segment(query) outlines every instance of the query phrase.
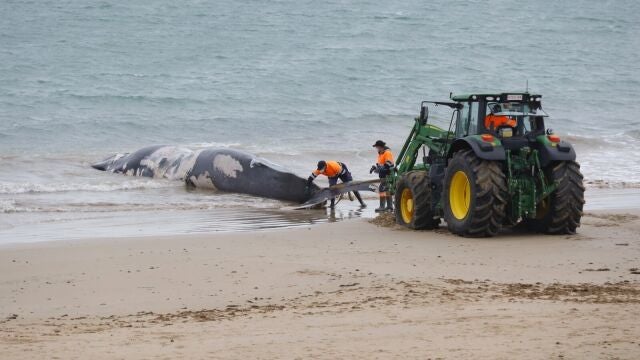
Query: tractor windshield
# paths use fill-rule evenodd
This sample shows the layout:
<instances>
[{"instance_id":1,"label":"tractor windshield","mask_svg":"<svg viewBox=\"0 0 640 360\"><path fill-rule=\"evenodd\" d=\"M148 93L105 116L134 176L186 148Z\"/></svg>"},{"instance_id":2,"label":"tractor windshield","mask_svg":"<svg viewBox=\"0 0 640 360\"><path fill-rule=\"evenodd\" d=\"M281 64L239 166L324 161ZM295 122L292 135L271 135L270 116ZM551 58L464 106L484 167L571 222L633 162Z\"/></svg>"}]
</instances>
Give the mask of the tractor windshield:
<instances>
[{"instance_id":1,"label":"tractor windshield","mask_svg":"<svg viewBox=\"0 0 640 360\"><path fill-rule=\"evenodd\" d=\"M487 105L486 115L489 116L504 117L515 120L516 124L514 128L516 135L524 135L530 131L530 125L536 117L546 117L548 116L541 108L537 109L531 108L528 103L518 102L489 102Z\"/></svg>"},{"instance_id":2,"label":"tractor windshield","mask_svg":"<svg viewBox=\"0 0 640 360\"><path fill-rule=\"evenodd\" d=\"M487 114L501 115L506 116L548 116L543 112L538 113L535 109L530 108L529 104L525 103L517 102L509 102L499 103L491 102L487 104Z\"/></svg>"}]
</instances>

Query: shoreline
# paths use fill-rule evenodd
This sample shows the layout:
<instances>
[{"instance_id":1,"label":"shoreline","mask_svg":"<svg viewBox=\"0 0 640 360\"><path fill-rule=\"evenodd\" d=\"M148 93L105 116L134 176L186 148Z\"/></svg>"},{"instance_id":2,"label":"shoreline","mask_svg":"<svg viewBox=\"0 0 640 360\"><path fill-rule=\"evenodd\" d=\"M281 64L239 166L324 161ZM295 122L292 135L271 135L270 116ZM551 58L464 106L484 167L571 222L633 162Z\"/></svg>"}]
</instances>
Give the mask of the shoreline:
<instances>
[{"instance_id":1,"label":"shoreline","mask_svg":"<svg viewBox=\"0 0 640 360\"><path fill-rule=\"evenodd\" d=\"M76 214L58 213L47 214L31 213L6 214L5 218L0 220L0 249L14 244L59 241L166 236L177 236L197 234L228 234L238 232L267 231L283 229L291 229L313 225L338 222L361 218L372 218L376 216L374 209L379 204L371 192L365 199L369 207L360 209L356 202L341 201L334 212L326 210L286 210L279 208L220 208L196 210L170 210L103 212L80 212ZM636 209L640 201L640 188L600 188L588 187L586 195L585 211L622 211ZM25 221L24 218L34 219L44 215L43 219Z\"/></svg>"},{"instance_id":2,"label":"shoreline","mask_svg":"<svg viewBox=\"0 0 640 360\"><path fill-rule=\"evenodd\" d=\"M63 358L262 357L374 358L379 357L408 357L487 358L594 357L635 358L640 352L640 327L635 320L640 316L640 262L640 210L588 211L577 236L548 236L512 231L491 239L470 239L453 236L444 229L433 231L410 231L395 227L379 227L364 219L292 229L252 232L59 241L0 247L0 343L9 358L40 358L54 355Z\"/></svg>"}]
</instances>

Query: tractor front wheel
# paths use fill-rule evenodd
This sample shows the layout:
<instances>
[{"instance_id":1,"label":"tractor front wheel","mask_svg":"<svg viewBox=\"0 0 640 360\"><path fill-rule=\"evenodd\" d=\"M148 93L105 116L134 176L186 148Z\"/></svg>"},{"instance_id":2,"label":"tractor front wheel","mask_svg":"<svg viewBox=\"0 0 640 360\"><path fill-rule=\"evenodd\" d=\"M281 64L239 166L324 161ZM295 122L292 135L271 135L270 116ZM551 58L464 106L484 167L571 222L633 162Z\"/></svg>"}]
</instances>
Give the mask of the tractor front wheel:
<instances>
[{"instance_id":1,"label":"tractor front wheel","mask_svg":"<svg viewBox=\"0 0 640 360\"><path fill-rule=\"evenodd\" d=\"M434 216L432 209L431 185L427 171L410 171L403 175L398 181L395 193L395 214L397 223L412 229L433 229L438 227L440 219Z\"/></svg>"},{"instance_id":2,"label":"tractor front wheel","mask_svg":"<svg viewBox=\"0 0 640 360\"><path fill-rule=\"evenodd\" d=\"M443 204L445 220L451 232L465 237L486 237L496 235L504 222L506 217L506 207L508 196L506 178L498 162L483 160L477 157L472 150L462 150L454 154L447 167L444 182Z\"/></svg>"},{"instance_id":3,"label":"tractor front wheel","mask_svg":"<svg viewBox=\"0 0 640 360\"><path fill-rule=\"evenodd\" d=\"M580 167L578 163L571 161L563 161L555 164L545 171L547 178L552 182L556 182L557 189L546 198L538 205L536 217L531 219L526 219L525 222L529 229L539 232L550 234L574 234L579 226L583 210L585 189L583 183L583 177L580 171Z\"/></svg>"}]
</instances>

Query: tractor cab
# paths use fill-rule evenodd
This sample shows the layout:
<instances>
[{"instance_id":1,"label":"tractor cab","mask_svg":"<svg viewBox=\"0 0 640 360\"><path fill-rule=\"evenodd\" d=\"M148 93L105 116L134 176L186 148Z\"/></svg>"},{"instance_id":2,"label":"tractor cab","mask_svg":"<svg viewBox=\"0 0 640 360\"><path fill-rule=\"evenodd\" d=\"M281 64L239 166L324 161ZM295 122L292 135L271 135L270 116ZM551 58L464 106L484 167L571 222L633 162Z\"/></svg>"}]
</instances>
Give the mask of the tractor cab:
<instances>
[{"instance_id":1,"label":"tractor cab","mask_svg":"<svg viewBox=\"0 0 640 360\"><path fill-rule=\"evenodd\" d=\"M541 96L527 93L501 93L499 94L476 94L452 96L451 99L458 104L458 114L454 132L456 139L471 135L490 134L501 139L506 139L514 137L523 137L531 133L544 134L544 117L548 116L541 108Z\"/></svg>"}]
</instances>

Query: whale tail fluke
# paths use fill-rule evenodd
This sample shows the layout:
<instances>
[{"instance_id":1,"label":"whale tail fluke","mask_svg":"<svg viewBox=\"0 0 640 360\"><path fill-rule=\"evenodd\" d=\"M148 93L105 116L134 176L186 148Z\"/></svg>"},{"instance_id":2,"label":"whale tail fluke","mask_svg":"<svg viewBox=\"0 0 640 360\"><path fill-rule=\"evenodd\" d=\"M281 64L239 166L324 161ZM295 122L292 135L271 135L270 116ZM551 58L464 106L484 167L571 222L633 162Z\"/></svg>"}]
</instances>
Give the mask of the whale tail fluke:
<instances>
[{"instance_id":1,"label":"whale tail fluke","mask_svg":"<svg viewBox=\"0 0 640 360\"><path fill-rule=\"evenodd\" d=\"M373 180L355 181L338 184L327 188L323 188L318 191L313 192L311 198L306 201L302 205L289 208L293 210L310 208L349 192L356 191L377 191L377 185L380 181L379 179L371 179Z\"/></svg>"}]
</instances>

